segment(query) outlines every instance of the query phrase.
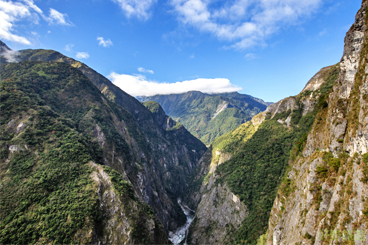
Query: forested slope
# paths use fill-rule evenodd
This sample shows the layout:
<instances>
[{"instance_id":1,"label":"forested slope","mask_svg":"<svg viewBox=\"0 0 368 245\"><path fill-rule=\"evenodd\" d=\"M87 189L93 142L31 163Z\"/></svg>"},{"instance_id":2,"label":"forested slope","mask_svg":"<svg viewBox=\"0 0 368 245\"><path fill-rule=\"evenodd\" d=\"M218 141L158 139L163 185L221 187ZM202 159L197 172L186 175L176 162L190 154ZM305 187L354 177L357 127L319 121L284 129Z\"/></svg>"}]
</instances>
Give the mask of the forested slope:
<instances>
[{"instance_id":1,"label":"forested slope","mask_svg":"<svg viewBox=\"0 0 368 245\"><path fill-rule=\"evenodd\" d=\"M139 170L139 164L127 166L133 159L137 159L135 152L131 150L133 146L145 147L145 141L135 142L129 134L143 135L135 128L134 120L127 112L106 100L88 79L78 70L65 63L35 62L26 61L21 63L1 64L1 117L0 206L1 244L52 243L168 243L167 236L161 223L155 216L153 210L146 204L140 200L137 190L132 184L133 177ZM116 167L116 162L121 162L121 169L128 170L125 177L111 168ZM107 149L114 149L112 159L107 159Z\"/></svg>"},{"instance_id":2,"label":"forested slope","mask_svg":"<svg viewBox=\"0 0 368 245\"><path fill-rule=\"evenodd\" d=\"M2 54L1 52L0 57L3 63L9 62L9 54L12 58L10 61L20 61L25 60L44 61L62 63L68 64L82 72L100 91L104 96L106 102L114 104L116 108L121 108L125 113L129 121L131 128L131 132L126 132L124 128L130 125L119 126L119 130L124 134L117 135L110 132L110 128L106 126L107 132L120 140L120 137L131 142L132 147L130 149L133 156L129 160L120 162L116 160L114 155L115 149L112 147L107 147L104 152L104 160L105 164L110 165L119 172L130 171L130 165L135 165L141 163L140 171L134 173L135 175L130 176L134 186L143 201L151 206L163 224L166 231L174 230L185 221L185 217L176 200L183 192L186 187L187 178L194 167L206 149L205 145L186 131L185 127L166 129L162 128L157 122L153 114L143 105L137 100L114 85L107 79L86 65L52 50L29 50L11 51L4 43L0 43ZM129 141L125 138L129 136Z\"/></svg>"},{"instance_id":3,"label":"forested slope","mask_svg":"<svg viewBox=\"0 0 368 245\"><path fill-rule=\"evenodd\" d=\"M183 124L186 129L207 145L211 144L216 138L231 131L243 123L250 120L253 116L266 109L267 105L269 104L260 99L255 98L251 96L235 92L231 93L213 94L207 94L196 91L192 91L181 94L159 95L146 97L141 95L138 99L144 102L151 101L156 101L161 105L166 114L170 116L175 120Z\"/></svg>"},{"instance_id":4,"label":"forested slope","mask_svg":"<svg viewBox=\"0 0 368 245\"><path fill-rule=\"evenodd\" d=\"M289 159L295 158L302 150L309 132L318 112L325 107L325 99L337 79L339 66L336 65L324 68L311 79L308 84L315 84L303 90L299 95L287 98L269 106L266 111L256 116L249 122L242 125L235 130L215 140L211 147L193 173L193 183L188 190L186 197L187 202L191 204L193 208L198 205L196 218L190 228L189 241L194 244L199 243L235 243L255 244L260 236L266 231L272 206L279 186L283 186L285 192L290 191L287 179L283 177L287 171ZM224 222L200 214L209 211L225 220L227 216L235 215L236 218ZM223 195L224 190L229 194Z\"/></svg>"}]
</instances>

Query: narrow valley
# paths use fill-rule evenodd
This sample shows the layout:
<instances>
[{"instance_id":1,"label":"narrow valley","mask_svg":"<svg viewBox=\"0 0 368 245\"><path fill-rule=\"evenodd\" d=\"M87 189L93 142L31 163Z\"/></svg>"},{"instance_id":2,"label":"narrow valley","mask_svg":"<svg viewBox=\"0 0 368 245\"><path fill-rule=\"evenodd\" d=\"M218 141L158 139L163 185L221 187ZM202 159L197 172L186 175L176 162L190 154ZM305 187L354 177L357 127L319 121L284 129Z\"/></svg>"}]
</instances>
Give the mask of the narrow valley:
<instances>
[{"instance_id":1,"label":"narrow valley","mask_svg":"<svg viewBox=\"0 0 368 245\"><path fill-rule=\"evenodd\" d=\"M60 52L43 48L12 50L15 41L30 46L20 37L1 34L21 27L12 24L8 29L0 28L0 244L217 244L285 245L317 244L368 244L368 0L362 0L354 22L346 33L342 58L327 66L318 68L299 93L272 103L240 92L241 88L220 77L223 73L211 68L215 78L203 79L196 76L191 80L173 83L159 82L149 76L156 73L139 66L136 73L135 59L139 60L151 45L134 54L131 59L120 57L121 65L133 75L111 73L106 77L78 60ZM239 26L238 15L245 15L246 10L259 10L281 2L265 1L269 4L245 1L232 1L215 11L220 2L183 0L166 2L165 9L183 22L180 29L161 36L166 45L177 42L170 36L194 36L185 27L196 24L197 31L222 29L220 33L213 32L213 37L234 40L244 32L259 32L254 40L242 39L243 46L246 41L259 42L263 49L269 48L262 37L272 32L258 23L268 20L264 15L255 15ZM49 16L38 8L41 2L0 0L0 23L15 23L10 17L37 17L37 21L46 21L50 30L63 21L68 28L76 28L68 18L51 7ZM267 16L287 14L287 19L311 7L307 1L281 1L285 9L273 8ZM182 49L203 44L200 34L195 44L184 44L173 53L184 61L189 59L198 74L206 69L196 70L197 59L204 63L198 52L184 57ZM249 52L241 55L250 70L261 62L259 56ZM131 15L137 14L133 8L138 1L112 1ZM140 6L139 21L157 21L144 7L150 5L144 0ZM222 52L218 62L230 52L244 52L223 45L216 48ZM113 47L112 40L97 37L99 49ZM120 87L125 84L128 89L155 90L144 95L129 93ZM258 76L272 77L271 68L265 64ZM136 25L130 18L121 28ZM109 60L99 60L112 66L111 71L117 67ZM71 44L64 49L66 53L74 52ZM178 70L165 69L169 77ZM128 56L128 50L114 55ZM314 1L313 7L320 6L320 1ZM236 30L230 38L225 33ZM229 28L226 21L235 21ZM34 39L42 37L33 32ZM300 73L306 68L300 65ZM284 30L268 24L279 31ZM164 23L174 22L169 18Z\"/></svg>"}]
</instances>

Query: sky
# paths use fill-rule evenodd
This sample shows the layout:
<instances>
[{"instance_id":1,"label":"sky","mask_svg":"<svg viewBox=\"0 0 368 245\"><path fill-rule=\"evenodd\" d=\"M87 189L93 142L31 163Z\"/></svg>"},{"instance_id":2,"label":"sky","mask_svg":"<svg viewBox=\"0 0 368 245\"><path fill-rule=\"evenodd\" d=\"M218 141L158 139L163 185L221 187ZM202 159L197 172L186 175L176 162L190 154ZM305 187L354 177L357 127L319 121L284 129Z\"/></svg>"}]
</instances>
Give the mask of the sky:
<instances>
[{"instance_id":1,"label":"sky","mask_svg":"<svg viewBox=\"0 0 368 245\"><path fill-rule=\"evenodd\" d=\"M286 97L298 94L312 76L322 68L339 62L343 52L345 34L353 23L355 16L361 4L361 0L230 0L226 1L214 0L22 0L16 1L0 0L0 39L13 50L30 49L52 49L82 62L108 78L116 85L133 96L179 93L195 90L207 93L238 92L260 98L268 102L275 102Z\"/></svg>"}]
</instances>

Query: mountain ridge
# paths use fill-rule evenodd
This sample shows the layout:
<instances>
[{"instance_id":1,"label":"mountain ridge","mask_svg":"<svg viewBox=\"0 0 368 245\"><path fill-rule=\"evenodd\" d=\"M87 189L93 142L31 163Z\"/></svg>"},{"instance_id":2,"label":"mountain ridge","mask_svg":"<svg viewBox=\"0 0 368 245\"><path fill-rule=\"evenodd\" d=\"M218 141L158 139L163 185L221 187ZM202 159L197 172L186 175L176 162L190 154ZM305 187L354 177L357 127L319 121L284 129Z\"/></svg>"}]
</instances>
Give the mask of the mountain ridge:
<instances>
[{"instance_id":1,"label":"mountain ridge","mask_svg":"<svg viewBox=\"0 0 368 245\"><path fill-rule=\"evenodd\" d=\"M185 188L185 179L206 149L205 145L188 133L184 127L177 129L165 130L158 125L152 113L138 101L115 86L107 79L90 68L81 63L52 50L21 50L14 53L18 61L25 60L37 60L42 62L61 63L65 63L81 71L100 91L106 97L104 103L115 103L124 110L126 117L130 119L118 127L118 131L124 138L128 137L131 142L134 158L139 159L144 162L137 174L130 179L141 200L148 204L154 209L155 213L164 226L166 232L176 229L181 223L185 222L185 216L177 203L176 199ZM133 165L123 167L114 156L115 148L105 144L107 130L99 126L94 129L95 137L99 139L99 144L106 146L104 153L105 164L111 166L124 175L128 168L135 168L136 163L128 161ZM129 134L127 134L126 126L130 126L132 131L128 130ZM0 57L3 61L7 58L1 55ZM157 176L163 171L164 176ZM117 125L122 123L115 121ZM160 196L159 200L156 196Z\"/></svg>"},{"instance_id":2,"label":"mountain ridge","mask_svg":"<svg viewBox=\"0 0 368 245\"><path fill-rule=\"evenodd\" d=\"M154 101L158 102L166 113L175 120L181 123L194 135L207 145L208 145L217 137L229 132L246 121L248 121L255 115L261 111L265 110L269 103L249 95L241 94L236 92L230 93L207 94L197 91L190 91L185 93L179 94L148 96L141 96L137 97L141 102Z\"/></svg>"},{"instance_id":3,"label":"mountain ridge","mask_svg":"<svg viewBox=\"0 0 368 245\"><path fill-rule=\"evenodd\" d=\"M0 201L0 227L2 235L0 242L4 244L19 243L105 243L168 243L167 236L162 224L153 214L153 210L144 202L135 175L141 171L138 166L130 164L134 160L144 165L144 160L134 148L138 146L143 150L146 142L134 140L132 134L142 135L134 126L134 120L125 110L106 100L97 88L78 70L65 63L25 61L17 63L1 64L1 121L0 192L2 197Z\"/></svg>"},{"instance_id":4,"label":"mountain ridge","mask_svg":"<svg viewBox=\"0 0 368 245\"><path fill-rule=\"evenodd\" d=\"M141 103L109 83L107 79L81 63L53 51L37 50L11 51L0 42L1 51L10 55L0 55L1 85L0 192L0 243L131 243L145 244L168 243L167 233L183 225L186 219L176 198L196 212L186 234L185 243L192 244L365 244L368 239L368 48L368 2L364 0L345 38L344 52L339 63L320 69L307 83L298 95L290 96L270 105L252 118L219 137L207 138L211 144L207 149L163 108L168 107L172 114L199 108L203 118L191 124L208 126L208 121L221 119L218 125L223 124L227 116L240 119L241 105L250 104L233 94L206 96L196 90L183 95L169 95L165 103L150 101ZM5 59L17 59L21 62L6 64ZM182 107L175 105L174 100L183 102ZM204 103L206 97L211 103Z\"/></svg>"},{"instance_id":5,"label":"mountain ridge","mask_svg":"<svg viewBox=\"0 0 368 245\"><path fill-rule=\"evenodd\" d=\"M367 177L367 121L365 117L367 113L367 78L366 74L367 60L367 36L367 1L364 0L356 15L354 23L346 34L344 52L341 59L338 79L326 100L324 108L317 116L319 120L316 120L307 138L301 155L291 162L287 180L293 191L286 193L279 190L272 209L267 232L265 235L267 244L289 243L291 240L319 244L325 243L332 244L339 241L348 243L362 244L366 243L367 225ZM297 222L294 217L300 217ZM291 226L295 227L293 232ZM291 211L290 207L294 207Z\"/></svg>"},{"instance_id":6,"label":"mountain ridge","mask_svg":"<svg viewBox=\"0 0 368 245\"><path fill-rule=\"evenodd\" d=\"M197 213L189 229L188 241L192 244L203 243L229 243L269 245L288 244L363 244L367 242L368 193L367 189L368 177L367 88L368 78L367 73L368 41L367 26L368 21L367 1L363 0L354 23L346 35L343 56L338 64L323 68L311 78L298 96L291 96L268 106L266 110L235 130L216 139L192 173L191 182L184 199L193 209L197 208Z\"/></svg>"}]
</instances>

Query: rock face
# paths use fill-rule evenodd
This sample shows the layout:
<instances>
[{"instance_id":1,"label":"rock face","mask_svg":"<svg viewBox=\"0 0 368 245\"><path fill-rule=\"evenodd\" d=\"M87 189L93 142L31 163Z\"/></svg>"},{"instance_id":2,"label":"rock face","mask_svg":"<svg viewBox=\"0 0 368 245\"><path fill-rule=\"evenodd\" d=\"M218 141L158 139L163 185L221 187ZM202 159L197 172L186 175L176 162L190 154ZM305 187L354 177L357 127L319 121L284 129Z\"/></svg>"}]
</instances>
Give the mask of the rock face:
<instances>
[{"instance_id":1,"label":"rock face","mask_svg":"<svg viewBox=\"0 0 368 245\"><path fill-rule=\"evenodd\" d=\"M97 244L132 244L139 243L143 240L138 240L134 233L137 228L137 220L144 218L143 222L141 221L138 225L144 225L140 229L147 232L146 235L147 239L144 243L154 244L160 241L156 240L157 232L155 229L160 229L159 225L155 220L153 215L149 215L148 217L132 217L132 213L137 215L141 215L140 210L142 207L138 202L131 200L130 201L122 200L118 191L114 186L111 180L111 176L104 170L102 166L92 162L88 163L93 171L90 176L94 181L100 204L100 208L104 214L104 218L102 224L103 229L100 236L97 234L92 234L93 242ZM86 234L79 233L75 236L86 236Z\"/></svg>"},{"instance_id":2,"label":"rock face","mask_svg":"<svg viewBox=\"0 0 368 245\"><path fill-rule=\"evenodd\" d=\"M319 113L307 138L306 144L301 155L292 162L288 178L292 190L289 194L279 190L271 212L266 244L354 244L366 244L368 240L367 219L368 196L367 181L368 157L367 153L368 140L367 95L368 91L367 64L368 53L367 46L367 15L366 10L367 2L363 1L361 9L357 13L355 22L346 35L344 53L341 60L338 79L329 95L324 103L324 108ZM318 78L312 84L308 84L306 88L318 86Z\"/></svg>"},{"instance_id":3,"label":"rock face","mask_svg":"<svg viewBox=\"0 0 368 245\"><path fill-rule=\"evenodd\" d=\"M327 91L320 91L323 84L331 82L330 80L334 79L337 74L337 69L339 68L339 64L323 68L312 77L298 96L291 96L273 104L269 105L265 111L265 115L271 116L271 119L275 117L275 115L288 112L289 111L291 112L295 110L302 110L302 116L304 116L308 113L313 111L320 97L321 92L324 93ZM288 124L289 119L279 123L284 123Z\"/></svg>"},{"instance_id":4,"label":"rock face","mask_svg":"<svg viewBox=\"0 0 368 245\"><path fill-rule=\"evenodd\" d=\"M326 67L324 68L323 68L315 75L310 79L304 88L301 92L301 93L309 91L314 91L318 90L325 81L324 81L323 77L326 71L327 72L329 68L330 67Z\"/></svg>"},{"instance_id":5,"label":"rock face","mask_svg":"<svg viewBox=\"0 0 368 245\"><path fill-rule=\"evenodd\" d=\"M296 100L294 97L290 97L282 100L267 107L266 111L266 114L271 114L271 118L272 118L277 114L291 110L289 111L291 111L295 109L296 108L298 108L296 104Z\"/></svg>"},{"instance_id":6,"label":"rock face","mask_svg":"<svg viewBox=\"0 0 368 245\"><path fill-rule=\"evenodd\" d=\"M224 244L231 243L234 239L234 234L241 225L243 220L248 216L247 206L230 190L226 183L217 183L218 177L216 173L217 167L231 159L233 154L224 150L225 146L220 143L224 141L222 138L216 140L202 157L192 175L192 179L189 180L190 185L183 200L193 209L196 209L196 214L189 230L189 234L187 240L188 244ZM238 149L241 144L251 137L255 131L253 127L257 127L258 117L256 117L253 125L253 120L244 124L237 129L230 133L230 135L241 138L241 142L237 142ZM227 144L234 144L233 140Z\"/></svg>"},{"instance_id":7,"label":"rock face","mask_svg":"<svg viewBox=\"0 0 368 245\"><path fill-rule=\"evenodd\" d=\"M94 171L92 172L91 177L95 183L99 197L100 204L104 209L106 218L104 227L105 231L100 239L103 244L112 243L124 243L128 244L133 242L130 234L132 229L130 222L128 218L123 209L123 206L114 188L109 175L105 172L101 166L96 164L97 163L90 162L90 166ZM118 231L116 233L110 231ZM137 207L134 208L137 210Z\"/></svg>"},{"instance_id":8,"label":"rock face","mask_svg":"<svg viewBox=\"0 0 368 245\"><path fill-rule=\"evenodd\" d=\"M246 206L242 203L236 195L234 195L226 185L222 186L220 183L215 187L213 176L209 181L211 183L202 194L202 198L200 203L198 206L195 218L191 226L188 239L189 243L194 244L225 244L230 243L233 239L230 234L239 228L244 218L248 215Z\"/></svg>"}]
</instances>

